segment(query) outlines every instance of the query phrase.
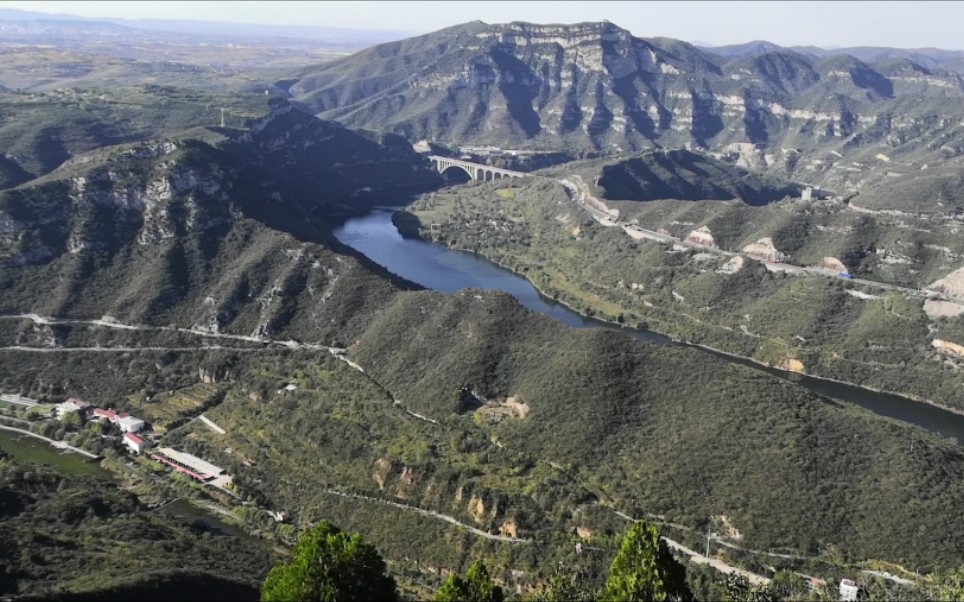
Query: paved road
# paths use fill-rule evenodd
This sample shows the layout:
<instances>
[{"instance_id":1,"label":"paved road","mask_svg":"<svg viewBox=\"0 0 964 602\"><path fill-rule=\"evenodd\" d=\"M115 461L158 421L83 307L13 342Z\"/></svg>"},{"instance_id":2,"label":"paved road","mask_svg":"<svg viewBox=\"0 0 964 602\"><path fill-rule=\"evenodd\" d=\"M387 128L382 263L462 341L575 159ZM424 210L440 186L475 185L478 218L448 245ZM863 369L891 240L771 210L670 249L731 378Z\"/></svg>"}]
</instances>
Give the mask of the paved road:
<instances>
[{"instance_id":1,"label":"paved road","mask_svg":"<svg viewBox=\"0 0 964 602\"><path fill-rule=\"evenodd\" d=\"M763 585L769 583L770 579L762 576L728 564L720 560L707 557L665 536L661 536L661 539L666 542L669 547L688 556L692 562L699 564L706 564L720 572L727 574L736 574L746 578L752 585ZM615 514L624 519L636 523L636 519L622 512L613 510ZM685 527L681 527L686 530L691 530ZM672 525L680 527L679 525Z\"/></svg>"},{"instance_id":2,"label":"paved road","mask_svg":"<svg viewBox=\"0 0 964 602\"><path fill-rule=\"evenodd\" d=\"M902 585L915 586L916 582L899 577L891 573L869 570L863 570L862 573L868 574L883 578Z\"/></svg>"},{"instance_id":3,"label":"paved road","mask_svg":"<svg viewBox=\"0 0 964 602\"><path fill-rule=\"evenodd\" d=\"M34 347L16 345L12 346L0 347L0 351L51 353L76 352L128 352L151 351L164 352L168 351L189 352L211 350L228 350L242 352L263 351L258 348L228 347L217 345L173 347L145 346L134 347L126 346L102 347Z\"/></svg>"},{"instance_id":4,"label":"paved road","mask_svg":"<svg viewBox=\"0 0 964 602\"><path fill-rule=\"evenodd\" d=\"M314 351L328 351L332 353L344 353L344 348L307 343L291 340L280 340L254 336L217 333L191 328L123 324L112 319L82 319L47 317L33 313L0 315L0 319L9 319L30 320L39 325L83 325L132 331L176 332L190 334L201 337L282 346L290 349ZM192 347L121 347L50 348L51 352L72 349L94 351L137 350L141 349L167 351L165 350L186 351L196 350ZM37 351L45 348L10 346L1 349ZM222 349L243 350L252 348L208 346L201 349Z\"/></svg>"},{"instance_id":5,"label":"paved road","mask_svg":"<svg viewBox=\"0 0 964 602\"><path fill-rule=\"evenodd\" d=\"M378 503L413 512L447 522L486 539L508 543L532 543L530 539L512 537L492 534L461 522L453 517L433 511L378 498L357 494L347 493L328 488L320 490L325 493L351 499L356 499L374 503ZM288 484L303 487L303 485L298 485L289 482Z\"/></svg>"},{"instance_id":6,"label":"paved road","mask_svg":"<svg viewBox=\"0 0 964 602\"><path fill-rule=\"evenodd\" d=\"M35 400L15 394L0 394L0 401L20 405L29 408L36 406L39 403Z\"/></svg>"},{"instance_id":7,"label":"paved road","mask_svg":"<svg viewBox=\"0 0 964 602\"><path fill-rule=\"evenodd\" d=\"M726 574L736 574L745 578L752 585L767 585L771 580L767 578L727 564L715 558L708 558L664 536L662 538L667 544L671 548L688 556L691 562L698 564L706 564L720 572Z\"/></svg>"},{"instance_id":8,"label":"paved road","mask_svg":"<svg viewBox=\"0 0 964 602\"><path fill-rule=\"evenodd\" d=\"M67 450L78 453L93 459L96 459L98 456L84 450L69 445L65 442L52 439L26 430L8 426L0 425L0 430L2 430L14 432L42 440L59 449Z\"/></svg>"},{"instance_id":9,"label":"paved road","mask_svg":"<svg viewBox=\"0 0 964 602\"><path fill-rule=\"evenodd\" d=\"M569 194L571 200L585 210L604 226L621 228L633 238L645 238L668 244L678 245L695 250L727 257L740 256L747 260L760 261L760 259L741 252L735 252L702 245L642 228L637 225L625 222L591 205L592 202L602 203L591 194L588 187L578 175L568 178L556 181L565 187ZM852 282L883 290L900 292L914 297L923 298L931 297L964 306L964 300L955 299L938 292L905 287L859 278L847 278ZM840 279L839 273L828 269L773 262L763 262L769 271L782 271L798 274L811 274Z\"/></svg>"}]
</instances>

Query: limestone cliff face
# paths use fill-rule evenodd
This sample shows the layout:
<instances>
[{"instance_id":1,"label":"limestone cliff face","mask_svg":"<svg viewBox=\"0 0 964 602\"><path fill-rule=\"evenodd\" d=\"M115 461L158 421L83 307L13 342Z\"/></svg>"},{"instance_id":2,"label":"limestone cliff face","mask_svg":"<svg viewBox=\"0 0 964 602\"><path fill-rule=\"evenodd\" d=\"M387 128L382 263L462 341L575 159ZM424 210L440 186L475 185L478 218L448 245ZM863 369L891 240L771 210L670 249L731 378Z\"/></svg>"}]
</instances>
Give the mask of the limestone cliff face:
<instances>
[{"instance_id":1,"label":"limestone cliff face","mask_svg":"<svg viewBox=\"0 0 964 602\"><path fill-rule=\"evenodd\" d=\"M210 331L266 336L290 327L293 321L310 321L331 304L339 312L358 303L339 301L340 275L358 268L319 244L326 237L310 213L322 205L332 210L377 200L362 188L379 189L385 195L438 181L438 174L399 137L354 132L338 124L321 121L286 104L279 104L268 116L241 134L199 129L168 140L111 146L73 158L49 174L0 193L0 292L0 306L7 312L35 312L44 315L112 315L124 322L148 323L157 320ZM315 329L330 328L324 322L313 322Z\"/></svg>"},{"instance_id":2,"label":"limestone cliff face","mask_svg":"<svg viewBox=\"0 0 964 602\"><path fill-rule=\"evenodd\" d=\"M947 120L947 111L964 118L964 108L949 108L947 100L964 98L964 84L956 73L923 69L918 65L890 66L882 72L850 56L817 59L780 49L757 56L728 60L679 41L662 38L642 39L609 22L562 25L509 24L491 25L475 22L384 45L306 70L288 88L293 97L320 116L367 129L404 134L411 142L424 139L461 145L484 144L508 148L596 149L605 151L687 146L719 153L743 165L791 172L803 168L812 177L830 173L837 158L829 149L846 155L862 148L916 144L937 135L935 119ZM818 159L807 152L818 148L824 150Z\"/></svg>"},{"instance_id":3,"label":"limestone cliff face","mask_svg":"<svg viewBox=\"0 0 964 602\"><path fill-rule=\"evenodd\" d=\"M203 159L204 151L197 145L169 142L130 147L119 151L101 152L76 160L33 187L7 192L0 206L0 260L21 265L42 262L64 253L77 254L85 250L113 248L131 238L140 246L154 245L168 239L200 232L232 221L232 212L228 200L235 175L230 170L211 165ZM80 165L81 175L57 177L62 171L76 171Z\"/></svg>"}]
</instances>

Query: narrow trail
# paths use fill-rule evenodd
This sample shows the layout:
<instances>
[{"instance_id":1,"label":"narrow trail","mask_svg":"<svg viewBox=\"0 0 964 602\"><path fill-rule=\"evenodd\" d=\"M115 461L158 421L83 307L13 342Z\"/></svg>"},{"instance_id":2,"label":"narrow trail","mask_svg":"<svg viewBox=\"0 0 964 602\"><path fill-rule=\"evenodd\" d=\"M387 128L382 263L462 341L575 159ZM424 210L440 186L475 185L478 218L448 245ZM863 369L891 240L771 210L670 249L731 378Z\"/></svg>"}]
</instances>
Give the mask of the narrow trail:
<instances>
[{"instance_id":1,"label":"narrow trail","mask_svg":"<svg viewBox=\"0 0 964 602\"><path fill-rule=\"evenodd\" d=\"M454 517L429 510L378 498L357 494L347 493L327 488L321 488L320 492L349 499L354 499L391 506L403 510L413 512L449 523L472 533L480 537L494 541L519 544L532 543L533 540L492 534L461 522ZM287 482L288 485L304 488L305 486Z\"/></svg>"},{"instance_id":2,"label":"narrow trail","mask_svg":"<svg viewBox=\"0 0 964 602\"><path fill-rule=\"evenodd\" d=\"M363 374L374 384L387 394L392 400L394 404L410 416L437 426L439 424L437 420L428 417L408 409L401 400L396 397L394 393L369 374L362 366L350 360L344 356L345 350L332 348L331 353L334 357L344 362L357 371Z\"/></svg>"}]
</instances>

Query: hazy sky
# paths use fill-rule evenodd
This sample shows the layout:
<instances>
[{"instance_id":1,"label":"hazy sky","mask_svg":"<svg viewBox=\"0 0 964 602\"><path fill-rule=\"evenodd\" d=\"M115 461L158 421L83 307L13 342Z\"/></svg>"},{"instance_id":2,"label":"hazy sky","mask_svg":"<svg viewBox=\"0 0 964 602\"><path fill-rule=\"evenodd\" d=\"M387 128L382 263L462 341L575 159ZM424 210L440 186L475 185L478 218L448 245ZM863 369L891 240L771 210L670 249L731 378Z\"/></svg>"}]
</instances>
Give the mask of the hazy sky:
<instances>
[{"instance_id":1,"label":"hazy sky","mask_svg":"<svg viewBox=\"0 0 964 602\"><path fill-rule=\"evenodd\" d=\"M719 45L765 39L782 45L932 47L964 50L964 3L960 2L622 2L560 1L544 2L463 1L455 2L326 2L261 2L86 1L82 2L0 1L0 7L95 17L184 19L288 25L312 25L425 32L476 19L493 24L517 20L545 23L569 23L607 19L642 37L662 36Z\"/></svg>"}]
</instances>

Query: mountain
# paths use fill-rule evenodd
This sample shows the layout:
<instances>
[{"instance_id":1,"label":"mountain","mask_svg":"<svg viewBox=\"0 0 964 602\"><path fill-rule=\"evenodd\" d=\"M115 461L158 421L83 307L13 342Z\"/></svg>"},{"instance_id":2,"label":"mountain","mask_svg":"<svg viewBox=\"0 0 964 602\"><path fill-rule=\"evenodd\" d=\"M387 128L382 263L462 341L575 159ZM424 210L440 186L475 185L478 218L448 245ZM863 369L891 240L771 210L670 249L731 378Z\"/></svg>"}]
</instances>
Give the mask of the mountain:
<instances>
[{"instance_id":1,"label":"mountain","mask_svg":"<svg viewBox=\"0 0 964 602\"><path fill-rule=\"evenodd\" d=\"M910 49L883 47L841 47L825 48L813 46L794 46L784 47L765 41L755 41L746 43L718 46L698 44L700 49L728 60L756 56L772 52L787 50L812 57L824 57L842 55L848 55L868 63L873 63L895 59L906 59L920 64L928 68L934 68L964 74L964 50L949 50L934 48L924 48Z\"/></svg>"},{"instance_id":2,"label":"mountain","mask_svg":"<svg viewBox=\"0 0 964 602\"><path fill-rule=\"evenodd\" d=\"M0 595L33 600L168 600L200 595L209 600L257 600L260 582L272 564L272 553L256 540L220 536L159 512L152 512L133 495L104 477L65 475L47 467L17 462L0 450L0 531L3 535L0 550L6 572L0 583Z\"/></svg>"},{"instance_id":3,"label":"mountain","mask_svg":"<svg viewBox=\"0 0 964 602\"><path fill-rule=\"evenodd\" d=\"M17 312L32 307L55 316L105 310L135 321L181 316L207 328L233 325L254 333L270 322L278 324L291 318L288 295L311 286L324 291L331 274L314 265L331 264L330 252L318 244L332 244L315 215L350 212L439 184L439 175L407 145L391 136L382 137L386 144L298 112L282 100L267 116L242 133L199 128L169 139L109 147L73 158L52 173L0 194L0 277L5 291L0 300L3 310ZM45 285L46 294L38 296L38 279L54 278ZM278 234L280 230L304 238L301 242ZM262 299L260 306L247 303L253 295Z\"/></svg>"},{"instance_id":4,"label":"mountain","mask_svg":"<svg viewBox=\"0 0 964 602\"><path fill-rule=\"evenodd\" d=\"M783 47L768 41L760 40L756 40L750 42L719 46L713 46L694 44L699 48L706 51L728 59L735 58L740 58L756 56L772 52L783 50Z\"/></svg>"},{"instance_id":5,"label":"mountain","mask_svg":"<svg viewBox=\"0 0 964 602\"><path fill-rule=\"evenodd\" d=\"M610 22L571 25L489 24L473 22L417 37L385 44L325 64L301 69L280 84L299 104L323 118L337 120L351 127L398 133L413 141L425 139L456 147L470 144L535 150L586 149L609 152L657 147L702 149L742 165L829 186L855 180L853 173L834 165L836 155L861 163L881 154L917 165L942 155L935 147L964 148L964 130L948 127L964 118L964 81L957 73L929 67L915 73L877 72L872 64L838 52L819 57L765 46L763 55L750 52L729 60L678 40L637 38Z\"/></svg>"},{"instance_id":6,"label":"mountain","mask_svg":"<svg viewBox=\"0 0 964 602\"><path fill-rule=\"evenodd\" d=\"M871 558L944 566L955 562L963 537L945 528L964 499L964 459L957 448L925 432L827 401L783 380L687 348L647 345L615 331L575 330L530 312L504 293L470 290L447 296L390 280L332 239L330 213L343 214L439 181L437 174L396 135L359 132L309 116L285 101L273 100L266 115L242 129L199 127L153 140L115 144L72 157L48 173L0 193L0 333L7 348L0 356L2 388L52 400L73 394L145 415L185 417L183 400L199 385L209 386L205 416L224 428L217 434L198 420L171 420L164 441L229 468L242 497L231 508L246 527L283 544L298 527L327 517L375 542L398 570L430 584L468 560L484 557L505 581L529 588L547 577L547 566L588 566L598 579L600 555L575 555L576 542L606 550L626 524L619 514L658 517L689 547L701 544L708 524L730 524L747 548L786 547L817 558L831 544L855 561ZM494 228L486 243L522 228L554 235L543 265L591 261L594 243L617 249L615 235L590 221L558 215L572 210L559 184L538 178L534 195L503 199L502 207L527 219L487 220L464 231ZM666 280L701 275L660 265L640 246L592 271L628 281L654 269ZM653 168L680 165L680 188L701 169L736 187L745 173L682 152ZM710 292L767 291L767 271L750 269ZM474 203L502 197L484 184L438 195L470 193L458 219L475 219ZM31 540L17 571L41 571L43 555L28 555L45 543ZM296 518L292 524L278 525L262 509L284 510ZM639 298L609 276L598 289ZM132 462L146 489L164 480ZM38 314L79 320L54 324L10 314ZM253 563L237 562L251 580L261 576ZM201 547L214 563L229 557ZM48 579L84 591L64 576ZM21 534L35 527L25 513ZM115 581L116 591L141 593ZM905 503L924 491L920 505Z\"/></svg>"},{"instance_id":7,"label":"mountain","mask_svg":"<svg viewBox=\"0 0 964 602\"><path fill-rule=\"evenodd\" d=\"M572 174L580 175L584 181L593 182L599 196L604 199L618 201L628 200L645 201L668 199L697 201L702 200L724 200L739 199L750 205L762 205L787 197L799 197L803 187L780 179L755 173L703 154L678 149L647 151L629 159L591 161L572 163L550 171L561 176Z\"/></svg>"}]
</instances>

